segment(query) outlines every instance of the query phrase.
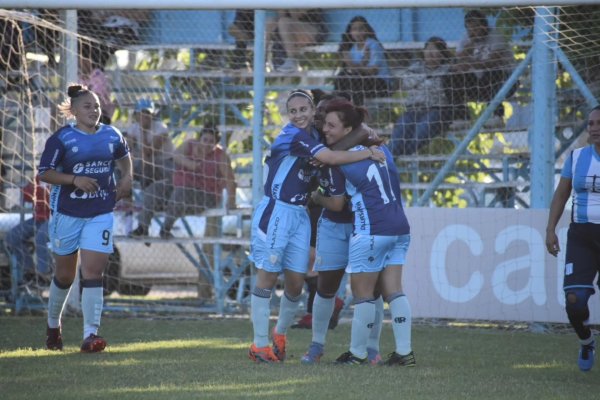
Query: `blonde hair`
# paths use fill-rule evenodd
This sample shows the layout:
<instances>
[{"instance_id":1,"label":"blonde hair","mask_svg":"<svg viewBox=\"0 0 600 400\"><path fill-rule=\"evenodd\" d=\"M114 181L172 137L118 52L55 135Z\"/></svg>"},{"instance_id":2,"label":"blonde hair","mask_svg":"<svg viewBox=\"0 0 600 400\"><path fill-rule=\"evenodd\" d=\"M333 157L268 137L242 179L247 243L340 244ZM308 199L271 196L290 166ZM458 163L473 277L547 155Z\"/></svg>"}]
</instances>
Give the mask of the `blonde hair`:
<instances>
[{"instance_id":1,"label":"blonde hair","mask_svg":"<svg viewBox=\"0 0 600 400\"><path fill-rule=\"evenodd\" d=\"M90 90L87 86L79 84L72 84L68 86L67 93L67 98L57 107L60 113L64 118L69 119L74 119L75 117L71 111L73 102L73 100L86 94L90 93L95 94L94 92Z\"/></svg>"}]
</instances>

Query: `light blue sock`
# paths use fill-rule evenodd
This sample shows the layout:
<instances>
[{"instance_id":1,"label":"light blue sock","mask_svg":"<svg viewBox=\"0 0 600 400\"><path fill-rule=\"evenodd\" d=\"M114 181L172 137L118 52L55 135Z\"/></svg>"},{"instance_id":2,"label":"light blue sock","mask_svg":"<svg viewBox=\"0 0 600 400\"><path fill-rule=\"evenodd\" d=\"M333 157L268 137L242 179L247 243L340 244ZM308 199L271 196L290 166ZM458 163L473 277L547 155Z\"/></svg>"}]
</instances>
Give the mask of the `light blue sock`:
<instances>
[{"instance_id":1,"label":"light blue sock","mask_svg":"<svg viewBox=\"0 0 600 400\"><path fill-rule=\"evenodd\" d=\"M70 289L70 285L66 287L57 282L55 277L53 278L49 288L48 311L48 320L47 318L48 327L53 328L58 328L61 324L61 319L64 308Z\"/></svg>"},{"instance_id":2,"label":"light blue sock","mask_svg":"<svg viewBox=\"0 0 600 400\"><path fill-rule=\"evenodd\" d=\"M369 301L363 301L354 305L354 314L352 322L351 335L351 345L350 350L356 357L363 358L367 358L367 349L366 351L368 337L375 317L375 303L370 299Z\"/></svg>"},{"instance_id":3,"label":"light blue sock","mask_svg":"<svg viewBox=\"0 0 600 400\"><path fill-rule=\"evenodd\" d=\"M396 347L396 352L400 355L404 355L408 354L412 351L411 338L412 318L410 305L406 296L402 295L392 300L389 304L392 320L392 325Z\"/></svg>"},{"instance_id":4,"label":"light blue sock","mask_svg":"<svg viewBox=\"0 0 600 400\"><path fill-rule=\"evenodd\" d=\"M375 301L375 319L370 333L368 339L367 344L367 348L379 353L379 347L383 321L384 311L384 304L382 296L379 296Z\"/></svg>"},{"instance_id":5,"label":"light blue sock","mask_svg":"<svg viewBox=\"0 0 600 400\"><path fill-rule=\"evenodd\" d=\"M267 289L261 289L255 288L251 297L251 318L253 325L254 339L253 341L256 347L265 347L269 345L269 328L270 306L271 290Z\"/></svg>"},{"instance_id":6,"label":"light blue sock","mask_svg":"<svg viewBox=\"0 0 600 400\"><path fill-rule=\"evenodd\" d=\"M293 323L296 313L298 309L299 301L302 296L290 297L284 290L284 294L281 299L280 303L279 314L275 330L279 334L286 334L288 329Z\"/></svg>"},{"instance_id":7,"label":"light blue sock","mask_svg":"<svg viewBox=\"0 0 600 400\"><path fill-rule=\"evenodd\" d=\"M81 305L83 317L83 338L85 339L92 334L97 335L100 324L103 307L103 290L102 286L98 287L85 287L86 282L82 280L82 286L83 286L81 298Z\"/></svg>"},{"instance_id":8,"label":"light blue sock","mask_svg":"<svg viewBox=\"0 0 600 400\"><path fill-rule=\"evenodd\" d=\"M328 330L330 318L332 316L335 304L335 297L329 298L324 298L320 296L318 291L313 302L312 325L312 341L324 345L326 341L326 337Z\"/></svg>"}]
</instances>

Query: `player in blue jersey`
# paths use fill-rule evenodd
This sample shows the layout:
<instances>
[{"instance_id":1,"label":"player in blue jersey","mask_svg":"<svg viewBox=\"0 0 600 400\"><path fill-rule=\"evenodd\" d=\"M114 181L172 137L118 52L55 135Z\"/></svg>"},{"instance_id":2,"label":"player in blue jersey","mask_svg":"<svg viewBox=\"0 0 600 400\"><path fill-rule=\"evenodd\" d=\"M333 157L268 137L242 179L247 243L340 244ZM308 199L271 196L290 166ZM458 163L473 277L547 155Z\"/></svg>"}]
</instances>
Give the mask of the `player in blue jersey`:
<instances>
[{"instance_id":1,"label":"player in blue jersey","mask_svg":"<svg viewBox=\"0 0 600 400\"><path fill-rule=\"evenodd\" d=\"M353 234L350 240L348 266L345 271L351 274L351 285L354 298L354 315L352 323L351 346L349 351L341 355L335 362L342 364L362 364L368 362L367 351L368 340L375 317L375 305L377 286L390 308L396 347L384 364L389 365L414 366L415 361L411 346L411 315L410 306L402 288L402 271L410 239L410 228L401 202L398 178L392 155L386 147L381 147L387 158L382 162L366 160L330 169L330 184L337 185L342 183L354 213ZM357 107L346 101L335 101L328 105L324 133L328 142L333 142L346 135L355 127L361 124L367 114L363 107ZM318 201L330 210L341 211L346 205L345 196L320 197ZM357 146L352 150L360 151L364 146Z\"/></svg>"},{"instance_id":2,"label":"player in blue jersey","mask_svg":"<svg viewBox=\"0 0 600 400\"><path fill-rule=\"evenodd\" d=\"M50 205L52 212L49 228L49 236L56 263L55 274L50 287L48 306L48 321L46 347L51 350L62 350L61 314L71 285L75 278L79 254L81 258L81 304L83 316L83 341L80 351L89 353L103 351L107 341L98 335L103 304L103 273L113 249L113 209L117 200L129 196L131 192L132 176L131 161L127 144L120 132L112 126L99 123L101 112L99 99L95 93L80 85L73 85L68 88L68 99L58 107L64 117L76 121L61 128L47 140L38 171L41 180L51 184ZM114 171L115 163L121 173L119 183L115 182Z\"/></svg>"},{"instance_id":3,"label":"player in blue jersey","mask_svg":"<svg viewBox=\"0 0 600 400\"><path fill-rule=\"evenodd\" d=\"M588 121L589 146L574 150L567 159L563 167L560 179L551 203L546 231L546 246L549 253L556 256L560 250L559 241L555 231L567 201L573 191L572 202L571 222L568 229L563 287L566 298L566 311L568 318L580 341L578 364L581 371L589 371L593 367L595 355L595 342L593 334L588 324L590 315L588 305L589 297L595 293L594 280L600 270L600 106L596 106L589 114Z\"/></svg>"},{"instance_id":4,"label":"player in blue jersey","mask_svg":"<svg viewBox=\"0 0 600 400\"><path fill-rule=\"evenodd\" d=\"M308 268L310 233L310 221L305 207L308 199L308 184L317 171L310 161L332 165L350 163L370 158L382 160L386 157L380 150L368 148L352 152L329 150L319 139L319 135L313 125L315 109L311 95L307 91L297 90L291 93L286 102L287 111L290 122L283 129L272 145L266 158L264 170L264 197L257 206L254 212L251 231L251 258L258 270L256 284L251 297L251 315L254 331L254 339L249 351L249 358L257 362L277 362L285 360L286 333L293 320L304 284L304 277ZM281 300L278 322L273 331L273 349L269 345L269 322L271 293L280 273L284 274L284 294Z\"/></svg>"},{"instance_id":5,"label":"player in blue jersey","mask_svg":"<svg viewBox=\"0 0 600 400\"><path fill-rule=\"evenodd\" d=\"M344 279L348 258L348 248L352 230L352 214L348 207L339 212L324 209L318 221L316 259L313 269L318 273L315 299L312 309L312 341L306 354L302 357L301 362L307 364L318 363L323 354L325 341L328 329L331 325L332 320L337 320L336 311L338 300L336 296ZM369 128L364 123L346 135L326 142L329 147L336 150L349 149L360 143L367 145L381 144L381 139ZM369 338L368 351L369 363L376 364L382 360L379 354L379 339L383 314L383 300L377 295L377 317ZM333 100L350 100L350 96L346 97L337 93L332 93L321 98L316 107L315 126L322 133L325 122L327 105ZM332 195L331 188L336 186L329 183L330 175L326 167L320 170L322 190L327 196Z\"/></svg>"}]
</instances>

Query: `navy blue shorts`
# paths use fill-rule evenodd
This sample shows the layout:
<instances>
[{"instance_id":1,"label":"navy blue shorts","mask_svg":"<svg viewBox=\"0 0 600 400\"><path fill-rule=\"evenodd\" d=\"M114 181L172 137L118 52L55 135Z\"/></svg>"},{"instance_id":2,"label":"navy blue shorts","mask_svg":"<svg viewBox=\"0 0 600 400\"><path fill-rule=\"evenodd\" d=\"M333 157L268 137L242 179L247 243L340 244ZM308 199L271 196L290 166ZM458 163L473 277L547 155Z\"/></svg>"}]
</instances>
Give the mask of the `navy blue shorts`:
<instances>
[{"instance_id":1,"label":"navy blue shorts","mask_svg":"<svg viewBox=\"0 0 600 400\"><path fill-rule=\"evenodd\" d=\"M597 274L600 270L600 224L588 223L571 223L568 230L567 238L566 255L563 287L565 291L574 288L594 288L594 280Z\"/></svg>"}]
</instances>

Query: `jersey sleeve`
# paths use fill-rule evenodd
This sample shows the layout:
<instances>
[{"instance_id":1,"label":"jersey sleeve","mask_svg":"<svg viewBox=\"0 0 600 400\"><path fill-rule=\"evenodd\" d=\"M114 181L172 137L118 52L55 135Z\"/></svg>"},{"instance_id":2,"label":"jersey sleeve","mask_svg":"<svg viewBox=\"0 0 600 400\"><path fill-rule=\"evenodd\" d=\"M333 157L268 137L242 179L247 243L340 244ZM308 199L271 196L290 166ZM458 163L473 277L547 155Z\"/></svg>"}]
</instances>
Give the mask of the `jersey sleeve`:
<instances>
[{"instance_id":1,"label":"jersey sleeve","mask_svg":"<svg viewBox=\"0 0 600 400\"><path fill-rule=\"evenodd\" d=\"M324 144L323 144L305 132L301 131L295 135L291 143L290 153L291 155L303 158L310 158L314 157L317 153L325 148Z\"/></svg>"},{"instance_id":2,"label":"jersey sleeve","mask_svg":"<svg viewBox=\"0 0 600 400\"><path fill-rule=\"evenodd\" d=\"M119 141L115 147L114 152L114 156L116 160L118 160L127 156L130 152L130 151L129 147L125 138L122 134L119 134Z\"/></svg>"},{"instance_id":3,"label":"jersey sleeve","mask_svg":"<svg viewBox=\"0 0 600 400\"><path fill-rule=\"evenodd\" d=\"M325 168L322 172L322 176L325 175L328 182L324 187L325 194L329 196L339 196L345 194L345 177L339 168L335 167Z\"/></svg>"},{"instance_id":4,"label":"jersey sleeve","mask_svg":"<svg viewBox=\"0 0 600 400\"><path fill-rule=\"evenodd\" d=\"M561 177L569 179L573 179L572 169L573 155L572 151L567 158L563 166L561 173Z\"/></svg>"},{"instance_id":5,"label":"jersey sleeve","mask_svg":"<svg viewBox=\"0 0 600 400\"><path fill-rule=\"evenodd\" d=\"M65 152L65 148L62 142L57 135L52 135L46 142L44 150L41 157L39 166L38 171L39 174L43 174L45 172L50 169L55 170L60 164L64 156Z\"/></svg>"}]
</instances>

